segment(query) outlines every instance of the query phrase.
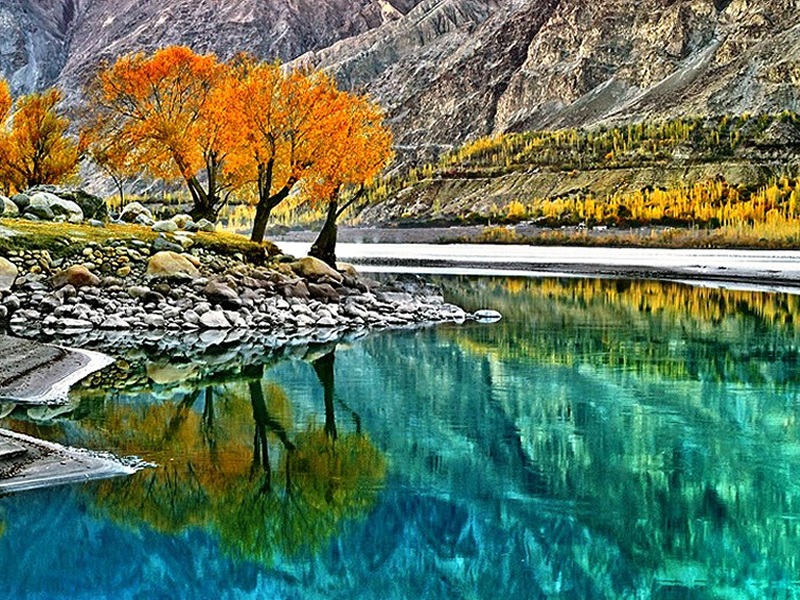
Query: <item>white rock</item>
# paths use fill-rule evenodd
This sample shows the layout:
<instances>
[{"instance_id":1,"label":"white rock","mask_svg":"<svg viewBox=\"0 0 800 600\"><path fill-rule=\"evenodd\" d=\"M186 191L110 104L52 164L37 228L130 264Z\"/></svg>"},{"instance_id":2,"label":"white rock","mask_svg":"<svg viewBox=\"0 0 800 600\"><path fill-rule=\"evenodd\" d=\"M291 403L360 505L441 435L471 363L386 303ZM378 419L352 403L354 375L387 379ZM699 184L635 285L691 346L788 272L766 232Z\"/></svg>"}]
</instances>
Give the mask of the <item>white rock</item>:
<instances>
[{"instance_id":1,"label":"white rock","mask_svg":"<svg viewBox=\"0 0 800 600\"><path fill-rule=\"evenodd\" d=\"M209 310L200 315L200 325L205 328L210 329L227 329L231 326L222 311Z\"/></svg>"},{"instance_id":2,"label":"white rock","mask_svg":"<svg viewBox=\"0 0 800 600\"><path fill-rule=\"evenodd\" d=\"M83 210L74 202L60 198L57 196L48 192L36 192L30 196L30 204L26 210L41 208L48 208L57 216L63 216L71 223L81 223L84 218Z\"/></svg>"},{"instance_id":3,"label":"white rock","mask_svg":"<svg viewBox=\"0 0 800 600\"><path fill-rule=\"evenodd\" d=\"M107 330L125 330L130 328L130 325L127 321L120 317L115 315L111 315L103 321L99 326L100 329Z\"/></svg>"},{"instance_id":4,"label":"white rock","mask_svg":"<svg viewBox=\"0 0 800 600\"><path fill-rule=\"evenodd\" d=\"M57 329L76 330L86 330L93 329L93 324L89 321L84 319L66 318L61 318L56 325Z\"/></svg>"},{"instance_id":5,"label":"white rock","mask_svg":"<svg viewBox=\"0 0 800 600\"><path fill-rule=\"evenodd\" d=\"M157 329L163 329L165 326L165 320L163 316L159 314L149 314L144 317L143 322L148 328Z\"/></svg>"},{"instance_id":6,"label":"white rock","mask_svg":"<svg viewBox=\"0 0 800 600\"><path fill-rule=\"evenodd\" d=\"M120 220L126 222L131 223L135 222L140 215L144 215L152 224L153 220L153 216L149 209L148 209L138 202L131 202L125 206L120 214Z\"/></svg>"},{"instance_id":7,"label":"white rock","mask_svg":"<svg viewBox=\"0 0 800 600\"><path fill-rule=\"evenodd\" d=\"M329 316L323 316L316 321L316 325L319 327L336 327L337 323L332 317L328 315Z\"/></svg>"},{"instance_id":8,"label":"white rock","mask_svg":"<svg viewBox=\"0 0 800 600\"><path fill-rule=\"evenodd\" d=\"M176 222L172 220L164 220L155 222L152 226L152 230L156 232L164 232L171 233L177 231L179 228Z\"/></svg>"},{"instance_id":9,"label":"white rock","mask_svg":"<svg viewBox=\"0 0 800 600\"><path fill-rule=\"evenodd\" d=\"M183 313L182 317L184 322L188 324L196 324L200 322L200 316L194 309L189 309Z\"/></svg>"},{"instance_id":10,"label":"white rock","mask_svg":"<svg viewBox=\"0 0 800 600\"><path fill-rule=\"evenodd\" d=\"M18 270L16 266L5 258L0 257L0 291L7 291L11 289L18 275Z\"/></svg>"},{"instance_id":11,"label":"white rock","mask_svg":"<svg viewBox=\"0 0 800 600\"><path fill-rule=\"evenodd\" d=\"M481 322L488 323L496 322L502 319L502 314L495 310L487 309L482 309L477 311L472 314L472 318Z\"/></svg>"},{"instance_id":12,"label":"white rock","mask_svg":"<svg viewBox=\"0 0 800 600\"><path fill-rule=\"evenodd\" d=\"M10 218L14 218L19 216L19 209L15 203L5 196L0 195L0 216Z\"/></svg>"}]
</instances>

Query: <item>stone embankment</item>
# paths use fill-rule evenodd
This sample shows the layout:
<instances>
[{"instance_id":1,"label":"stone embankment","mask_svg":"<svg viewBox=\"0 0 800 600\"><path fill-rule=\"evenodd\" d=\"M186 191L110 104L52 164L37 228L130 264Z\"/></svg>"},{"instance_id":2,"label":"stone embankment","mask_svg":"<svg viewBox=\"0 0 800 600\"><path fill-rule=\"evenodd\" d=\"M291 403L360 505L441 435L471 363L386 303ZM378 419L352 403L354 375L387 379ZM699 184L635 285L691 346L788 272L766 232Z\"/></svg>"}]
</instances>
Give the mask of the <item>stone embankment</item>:
<instances>
[{"instance_id":1,"label":"stone embankment","mask_svg":"<svg viewBox=\"0 0 800 600\"><path fill-rule=\"evenodd\" d=\"M167 238L161 236L153 244L139 240L117 240L107 244L89 243L77 257L53 259L47 250L9 250L0 259L0 319L12 333L23 336L83 334L92 331L144 331L184 333L218 330L245 330L292 333L316 329L342 332L355 329L392 328L447 321L460 322L470 317L458 306L446 303L437 290L420 282L393 288L362 278L351 266L341 264L338 271L315 259L272 256L267 266L248 263L240 253L229 256L207 248L175 248L183 251L160 250Z\"/></svg>"}]
</instances>

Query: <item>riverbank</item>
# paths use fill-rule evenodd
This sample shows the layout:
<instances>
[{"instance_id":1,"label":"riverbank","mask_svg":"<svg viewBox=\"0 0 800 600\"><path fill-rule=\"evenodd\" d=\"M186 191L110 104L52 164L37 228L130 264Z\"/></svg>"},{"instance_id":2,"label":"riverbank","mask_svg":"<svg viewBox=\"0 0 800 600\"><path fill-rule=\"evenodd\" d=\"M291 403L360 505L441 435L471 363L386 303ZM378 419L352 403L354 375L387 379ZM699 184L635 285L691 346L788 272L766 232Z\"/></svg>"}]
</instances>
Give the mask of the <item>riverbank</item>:
<instances>
[{"instance_id":1,"label":"riverbank","mask_svg":"<svg viewBox=\"0 0 800 600\"><path fill-rule=\"evenodd\" d=\"M132 474L146 466L143 462L135 458L121 459L110 454L68 447L4 429L0 429L0 495L15 492L27 491L40 488L109 478Z\"/></svg>"},{"instance_id":2,"label":"riverbank","mask_svg":"<svg viewBox=\"0 0 800 600\"><path fill-rule=\"evenodd\" d=\"M800 240L797 227L757 225L745 227L722 227L713 229L680 227L650 226L623 228L600 226L589 228L582 226L545 227L528 222L502 225L437 225L429 222L399 226L339 226L338 241L346 243L466 244L482 244L520 246L555 246L633 248L690 249L800 250ZM302 230L277 230L270 235L277 242L313 242L318 232Z\"/></svg>"},{"instance_id":3,"label":"riverbank","mask_svg":"<svg viewBox=\"0 0 800 600\"><path fill-rule=\"evenodd\" d=\"M461 322L470 317L459 307L446 303L438 290L417 278L381 284L362 276L348 264L339 264L337 270L314 258L295 258L270 245L260 246L243 241L232 245L224 235L217 240L209 233L201 245L193 232L154 232L150 229L131 225L100 241L79 239L70 252L56 252L57 248L35 248L36 237L0 250L0 319L14 335L32 338L66 338L92 331L113 332L149 331L187 334L221 331L260 331L275 335L307 337L308 331L324 331L323 339L332 340L350 330L406 327L441 322ZM52 231L61 227L61 236L69 239L74 226L47 224L48 240L59 239ZM98 235L87 227L88 234Z\"/></svg>"},{"instance_id":4,"label":"riverbank","mask_svg":"<svg viewBox=\"0 0 800 600\"><path fill-rule=\"evenodd\" d=\"M751 289L800 293L800 251L651 249L619 248L543 247L480 244L404 244L376 243L370 244L340 243L336 249L342 259L354 264L363 272L392 272L396 273L478 275L501 274L509 276L538 277L592 277L666 280L717 286L744 286ZM277 241L288 252L302 253L308 247L308 242Z\"/></svg>"},{"instance_id":5,"label":"riverbank","mask_svg":"<svg viewBox=\"0 0 800 600\"><path fill-rule=\"evenodd\" d=\"M48 405L66 402L69 390L72 385L113 362L111 358L102 354L86 350L71 349L37 343L0 334L0 403L21 403L27 405Z\"/></svg>"}]
</instances>

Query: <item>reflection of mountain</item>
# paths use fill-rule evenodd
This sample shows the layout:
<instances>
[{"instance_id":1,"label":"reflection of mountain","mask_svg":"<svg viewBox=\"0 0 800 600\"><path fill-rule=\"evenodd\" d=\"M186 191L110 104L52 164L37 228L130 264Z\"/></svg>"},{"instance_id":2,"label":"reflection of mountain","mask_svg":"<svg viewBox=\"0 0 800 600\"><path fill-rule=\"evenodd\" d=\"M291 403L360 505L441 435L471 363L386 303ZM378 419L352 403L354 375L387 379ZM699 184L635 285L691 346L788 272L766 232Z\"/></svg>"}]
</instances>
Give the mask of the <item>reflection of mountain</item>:
<instances>
[{"instance_id":1,"label":"reflection of mountain","mask_svg":"<svg viewBox=\"0 0 800 600\"><path fill-rule=\"evenodd\" d=\"M782 318L796 298L665 288L676 297L673 308L653 309L657 297L634 299L642 287L620 292L615 282L547 284L532 281L529 288L483 293L479 305L510 309L502 324L374 339L339 359L353 365L352 375L343 392L381 410L360 409L366 428L386 443L389 457L407 467L407 476L416 484L453 498L472 498L477 507L487 498L497 500L508 518L525 528L527 516L519 515L516 497L556 503L558 510L576 516L598 543L605 538L654 578L703 577L718 585L742 586L747 579L788 578L798 557L796 520L800 488L795 479L800 453L797 425L797 349L795 329ZM694 312L679 311L680 305L695 308ZM703 298L713 304L703 313ZM719 313L720 302L733 307Z\"/></svg>"},{"instance_id":2,"label":"reflection of mountain","mask_svg":"<svg viewBox=\"0 0 800 600\"><path fill-rule=\"evenodd\" d=\"M310 444L290 475L313 505L375 481L345 482L347 470L309 469L335 444L362 431L388 466L388 475L368 506L355 499L357 519L320 520L328 529L313 553L278 553L270 569L219 559L218 534L189 528L164 536L142 527L137 533L123 532L74 513L80 495L42 510L54 530L63 529L99 560L91 569L118 569L123 588L143 577L155 590L179 590L178 572L189 591L237 588L242 594L321 598L577 597L716 597L745 588L745 597L792 597L795 566L800 560L800 497L796 331L787 318L797 307L795 298L611 282L513 282L507 284L461 281L462 301L501 309L507 317L497 325L452 327L371 337L337 351L335 360L323 352L269 366L261 386L267 418L257 417L251 395L216 403L217 450L225 450L225 432L235 432L244 465L231 462L229 471L248 481L255 441L267 438L277 491L284 485L286 448L280 429L293 445ZM249 504L259 487L241 486L251 494L237 500L231 485L223 485L211 519L226 515L223 548L238 540L275 545L278 535L249 538L248 514L281 523L260 510L275 511L279 506ZM4 503L9 531L0 540L0 557L15 552L26 526L35 531L42 515L15 499ZM208 414L199 402L184 422L198 431ZM27 552L25 562L42 567L53 554ZM131 558L124 567L103 556L118 548ZM255 379L225 386L245 392ZM220 577L222 562L231 573L230 584ZM365 454L365 474L376 455ZM197 480L208 481L197 463ZM8 565L0 569L0 579L10 574ZM85 537L75 520L92 533ZM275 399L283 389L286 403Z\"/></svg>"},{"instance_id":3,"label":"reflection of mountain","mask_svg":"<svg viewBox=\"0 0 800 600\"><path fill-rule=\"evenodd\" d=\"M616 370L677 380L705 380L735 382L746 384L773 383L777 384L800 383L800 330L793 320L800 310L800 296L701 288L679 284L648 281L527 279L460 280L459 285L468 290L462 300L467 309L493 305L509 318L490 328L459 337L463 345L474 345L479 353L488 352L506 358L546 364L608 366Z\"/></svg>"}]
</instances>

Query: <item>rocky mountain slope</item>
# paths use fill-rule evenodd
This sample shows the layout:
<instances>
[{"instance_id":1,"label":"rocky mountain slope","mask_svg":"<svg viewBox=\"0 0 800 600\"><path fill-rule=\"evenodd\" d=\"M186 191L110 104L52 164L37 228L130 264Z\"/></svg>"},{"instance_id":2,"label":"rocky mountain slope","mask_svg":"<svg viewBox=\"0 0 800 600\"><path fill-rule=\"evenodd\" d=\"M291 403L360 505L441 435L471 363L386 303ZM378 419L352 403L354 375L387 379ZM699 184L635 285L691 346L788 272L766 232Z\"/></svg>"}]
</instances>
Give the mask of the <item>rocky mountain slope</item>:
<instances>
[{"instance_id":1,"label":"rocky mountain slope","mask_svg":"<svg viewBox=\"0 0 800 600\"><path fill-rule=\"evenodd\" d=\"M477 136L504 131L690 114L797 109L800 44L799 7L791 0L664 0L637 4L622 0L489 0L427 0L416 7L404 18L316 53L311 58L318 64L335 69L348 84L363 87L382 99L397 124L400 146L447 145Z\"/></svg>"},{"instance_id":2,"label":"rocky mountain slope","mask_svg":"<svg viewBox=\"0 0 800 600\"><path fill-rule=\"evenodd\" d=\"M102 60L137 50L147 51L170 44L186 44L200 52L214 52L225 59L240 51L247 51L264 58L290 60L305 52L326 47L340 39L360 34L391 20L400 19L421 0L272 0L268 2L248 0L6 0L0 6L0 73L7 77L16 91L26 91L57 83L70 92L76 92L85 76Z\"/></svg>"},{"instance_id":3,"label":"rocky mountain slope","mask_svg":"<svg viewBox=\"0 0 800 600\"><path fill-rule=\"evenodd\" d=\"M73 92L98 60L134 50L181 42L225 57L245 49L259 56L301 60L332 69L346 86L372 93L387 106L400 148L425 157L470 138L502 131L690 114L797 109L800 69L800 8L794 0L655 0L646 4L619 0L283 0L267 2L207 0L6 0L0 8L0 72L10 78L18 91L57 82Z\"/></svg>"}]
</instances>

